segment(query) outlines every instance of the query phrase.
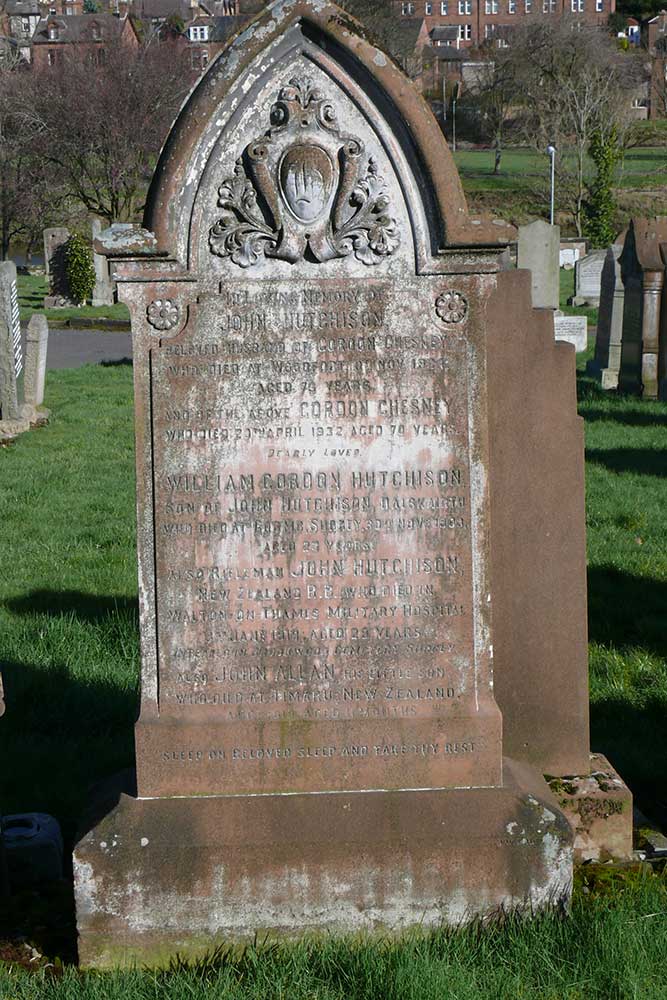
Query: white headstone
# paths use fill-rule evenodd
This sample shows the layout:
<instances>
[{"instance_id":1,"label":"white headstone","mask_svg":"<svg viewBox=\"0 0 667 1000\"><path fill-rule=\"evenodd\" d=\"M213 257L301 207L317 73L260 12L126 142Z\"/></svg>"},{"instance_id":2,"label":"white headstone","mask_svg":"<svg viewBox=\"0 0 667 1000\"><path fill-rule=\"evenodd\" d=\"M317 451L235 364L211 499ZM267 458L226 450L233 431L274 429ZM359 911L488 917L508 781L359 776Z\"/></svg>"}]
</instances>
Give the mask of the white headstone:
<instances>
[{"instance_id":1,"label":"white headstone","mask_svg":"<svg viewBox=\"0 0 667 1000\"><path fill-rule=\"evenodd\" d=\"M573 301L575 305L581 305L588 304L594 306L599 305L600 300L602 272L607 251L603 249L593 251L576 262L575 269L575 296Z\"/></svg>"},{"instance_id":2,"label":"white headstone","mask_svg":"<svg viewBox=\"0 0 667 1000\"><path fill-rule=\"evenodd\" d=\"M573 344L577 353L586 350L587 344L587 318L584 316L554 316L554 325L555 339Z\"/></svg>"}]
</instances>

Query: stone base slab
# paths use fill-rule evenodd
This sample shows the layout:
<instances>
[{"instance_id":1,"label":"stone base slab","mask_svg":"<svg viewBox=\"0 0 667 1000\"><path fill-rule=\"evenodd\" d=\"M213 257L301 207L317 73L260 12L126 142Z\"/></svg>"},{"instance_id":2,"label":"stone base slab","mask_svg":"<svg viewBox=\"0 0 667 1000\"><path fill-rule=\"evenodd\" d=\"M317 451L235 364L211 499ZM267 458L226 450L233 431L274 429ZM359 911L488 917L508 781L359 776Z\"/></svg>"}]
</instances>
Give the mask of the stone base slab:
<instances>
[{"instance_id":1,"label":"stone base slab","mask_svg":"<svg viewBox=\"0 0 667 1000\"><path fill-rule=\"evenodd\" d=\"M80 964L100 967L138 963L163 966L176 954L192 957L212 951L221 941L243 941L258 934L296 935L306 932L398 932L413 926L455 925L475 917L491 917L501 909L538 909L567 902L571 891L573 833L544 780L527 766L505 760L503 788L139 799L121 793L114 807L79 840L73 856Z\"/></svg>"},{"instance_id":2,"label":"stone base slab","mask_svg":"<svg viewBox=\"0 0 667 1000\"><path fill-rule=\"evenodd\" d=\"M591 861L633 860L633 819L632 794L630 790L603 754L591 754L591 772L587 775L556 777L548 776L549 784L561 808L571 824L575 834L574 853L575 864Z\"/></svg>"}]
</instances>

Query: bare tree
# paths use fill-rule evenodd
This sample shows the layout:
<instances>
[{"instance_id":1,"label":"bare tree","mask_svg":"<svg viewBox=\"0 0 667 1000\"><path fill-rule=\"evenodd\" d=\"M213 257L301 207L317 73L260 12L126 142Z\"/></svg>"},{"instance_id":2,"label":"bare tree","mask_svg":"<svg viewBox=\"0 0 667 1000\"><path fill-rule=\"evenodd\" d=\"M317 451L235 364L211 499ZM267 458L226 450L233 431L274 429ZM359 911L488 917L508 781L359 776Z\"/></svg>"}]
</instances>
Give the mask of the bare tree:
<instances>
[{"instance_id":1,"label":"bare tree","mask_svg":"<svg viewBox=\"0 0 667 1000\"><path fill-rule=\"evenodd\" d=\"M482 134L491 141L494 151L494 175L499 173L508 125L515 113L519 95L514 62L509 49L500 49L493 52L493 58L477 64L469 78L464 98L465 104L473 109L478 117Z\"/></svg>"},{"instance_id":2,"label":"bare tree","mask_svg":"<svg viewBox=\"0 0 667 1000\"><path fill-rule=\"evenodd\" d=\"M186 69L184 49L173 43L157 44L135 51L118 41L107 48L103 62L71 55L52 67L47 67L35 73L35 111L44 125L35 149L51 167L55 180L89 211L111 222L135 220L141 212L149 180L163 141L189 87L189 74Z\"/></svg>"},{"instance_id":3,"label":"bare tree","mask_svg":"<svg viewBox=\"0 0 667 1000\"><path fill-rule=\"evenodd\" d=\"M555 20L534 21L513 33L509 58L518 92L523 94L521 119L523 135L529 144L543 151L550 142L558 151L556 169L561 195L568 203L578 234L582 233L584 204L587 194L587 155L592 137L596 133L605 140L614 132L621 142L629 121L629 94L636 85L635 62L632 55L619 52L613 40L599 29L573 25L568 17Z\"/></svg>"}]
</instances>

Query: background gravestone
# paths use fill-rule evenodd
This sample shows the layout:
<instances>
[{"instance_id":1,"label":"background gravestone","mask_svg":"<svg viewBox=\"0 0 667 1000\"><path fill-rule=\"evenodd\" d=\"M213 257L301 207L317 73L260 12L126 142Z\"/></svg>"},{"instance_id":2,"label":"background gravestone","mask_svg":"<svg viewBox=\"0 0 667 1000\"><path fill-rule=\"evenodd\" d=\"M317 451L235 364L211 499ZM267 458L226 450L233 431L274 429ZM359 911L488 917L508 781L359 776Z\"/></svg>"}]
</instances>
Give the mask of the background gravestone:
<instances>
[{"instance_id":1,"label":"background gravestone","mask_svg":"<svg viewBox=\"0 0 667 1000\"><path fill-rule=\"evenodd\" d=\"M601 290L602 271L607 251L603 250L595 250L578 260L575 265L575 295L572 303L579 306L584 305L595 306L599 305Z\"/></svg>"},{"instance_id":2,"label":"background gravestone","mask_svg":"<svg viewBox=\"0 0 667 1000\"><path fill-rule=\"evenodd\" d=\"M17 379L22 367L22 359L16 278L17 274L15 265L10 261L0 263L0 420L5 421L16 421L20 418L17 390Z\"/></svg>"},{"instance_id":3,"label":"background gravestone","mask_svg":"<svg viewBox=\"0 0 667 1000\"><path fill-rule=\"evenodd\" d=\"M49 283L49 291L44 300L44 307L49 308L65 307L72 304L71 302L66 270L65 253L65 246L71 234L66 227L54 227L43 230L44 244L45 270Z\"/></svg>"},{"instance_id":4,"label":"background gravestone","mask_svg":"<svg viewBox=\"0 0 667 1000\"><path fill-rule=\"evenodd\" d=\"M636 393L644 398L656 398L664 393L665 368L667 364L665 356L666 329L663 304L665 265L667 258L667 217L639 218L631 220L620 258L622 281L625 289L619 387L624 391Z\"/></svg>"},{"instance_id":5,"label":"background gravestone","mask_svg":"<svg viewBox=\"0 0 667 1000\"><path fill-rule=\"evenodd\" d=\"M114 304L114 288L109 272L109 266L106 258L93 250L93 260L95 272L95 285L93 290L92 301L92 306L106 306ZM102 225L99 219L95 218L91 223L93 247L102 230Z\"/></svg>"},{"instance_id":6,"label":"background gravestone","mask_svg":"<svg viewBox=\"0 0 667 1000\"><path fill-rule=\"evenodd\" d=\"M625 292L622 277L620 260L625 236L624 232L607 251L601 277L601 291L594 357L587 365L587 371L600 379L603 389L617 389L621 357L624 302Z\"/></svg>"},{"instance_id":7,"label":"background gravestone","mask_svg":"<svg viewBox=\"0 0 667 1000\"><path fill-rule=\"evenodd\" d=\"M74 849L79 958L83 965L166 960L266 930L288 933L454 923L509 907L536 910L569 896L573 833L541 775L589 772L582 425L577 416L573 352L554 342L551 316L531 307L529 273L502 270L511 228L468 218L459 178L437 125L393 62L351 30L352 21L331 4L307 1L294 6L275 3L222 54L190 96L164 148L151 189L144 230L113 226L98 241L114 259L120 297L131 311L135 378L142 704L136 728L136 787L107 800Z\"/></svg>"},{"instance_id":8,"label":"background gravestone","mask_svg":"<svg viewBox=\"0 0 667 1000\"><path fill-rule=\"evenodd\" d=\"M587 320L585 316L554 315L554 327L555 339L561 341L572 344L578 353L586 350L588 344L587 331Z\"/></svg>"},{"instance_id":9,"label":"background gravestone","mask_svg":"<svg viewBox=\"0 0 667 1000\"><path fill-rule=\"evenodd\" d=\"M519 228L517 267L529 269L531 273L532 305L536 308L559 309L560 227L551 225L541 220L537 220Z\"/></svg>"},{"instance_id":10,"label":"background gravestone","mask_svg":"<svg viewBox=\"0 0 667 1000\"><path fill-rule=\"evenodd\" d=\"M29 320L27 331L24 382L24 407L28 407L28 415L32 420L36 415L36 410L43 404L48 342L48 322L43 314L34 313Z\"/></svg>"}]
</instances>

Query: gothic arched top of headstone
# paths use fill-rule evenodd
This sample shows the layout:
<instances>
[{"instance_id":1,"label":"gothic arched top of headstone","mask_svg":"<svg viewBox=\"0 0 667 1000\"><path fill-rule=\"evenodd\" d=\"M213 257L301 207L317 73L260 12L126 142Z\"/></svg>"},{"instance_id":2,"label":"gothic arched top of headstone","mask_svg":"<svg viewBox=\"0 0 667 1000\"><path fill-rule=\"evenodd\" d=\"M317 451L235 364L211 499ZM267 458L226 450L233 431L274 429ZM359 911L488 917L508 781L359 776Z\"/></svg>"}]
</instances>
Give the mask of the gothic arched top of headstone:
<instances>
[{"instance_id":1,"label":"gothic arched top of headstone","mask_svg":"<svg viewBox=\"0 0 667 1000\"><path fill-rule=\"evenodd\" d=\"M499 247L512 237L505 223L470 219L456 166L431 112L397 65L366 38L360 25L341 9L322 0L276 0L221 53L189 96L164 146L153 180L144 225L156 236L159 249L202 277L248 266L261 273L264 256L292 263L345 258L344 267L390 262L413 271L461 269L460 249L467 247Z\"/></svg>"}]
</instances>

